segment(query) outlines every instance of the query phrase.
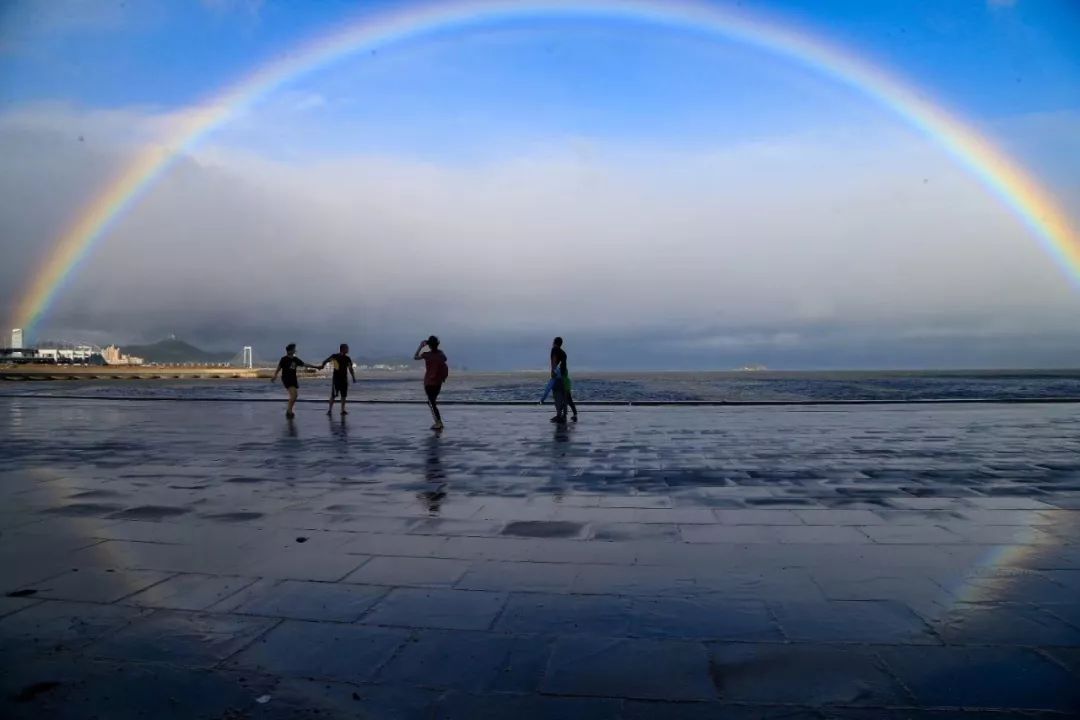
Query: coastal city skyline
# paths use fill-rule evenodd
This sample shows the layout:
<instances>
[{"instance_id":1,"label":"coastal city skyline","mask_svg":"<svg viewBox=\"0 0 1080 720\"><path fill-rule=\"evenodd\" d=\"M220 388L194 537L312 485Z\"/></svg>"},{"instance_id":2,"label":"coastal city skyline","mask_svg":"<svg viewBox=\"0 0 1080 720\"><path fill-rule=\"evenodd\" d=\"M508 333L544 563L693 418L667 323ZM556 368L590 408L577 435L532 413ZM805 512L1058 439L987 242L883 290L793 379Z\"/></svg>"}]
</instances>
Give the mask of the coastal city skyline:
<instances>
[{"instance_id":1,"label":"coastal city skyline","mask_svg":"<svg viewBox=\"0 0 1080 720\"><path fill-rule=\"evenodd\" d=\"M1044 198L1062 213L1066 239L1080 216L1077 56L1080 16L1069 2L966 2L946 11L904 3L704 3L587 3L588 12L560 4L450 3L327 3L303 10L284 2L198 3L13 4L0 15L0 145L9 161L0 173L0 315L33 338L72 338L98 345L152 342L173 332L204 348L252 347L271 357L288 342L321 349L345 341L373 356L404 356L419 338L438 332L456 360L483 369L535 368L554 334L562 334L585 366L616 369L982 367L1064 367L1080 355L1073 319L1080 304L1066 241L1053 248ZM942 115L972 130L954 139L980 138L1039 185L1039 201L1022 201L993 184L1009 174L944 140ZM172 159L122 194L115 180L159 156ZM217 106L233 87L243 99ZM911 90L898 95L886 77Z\"/></svg>"}]
</instances>

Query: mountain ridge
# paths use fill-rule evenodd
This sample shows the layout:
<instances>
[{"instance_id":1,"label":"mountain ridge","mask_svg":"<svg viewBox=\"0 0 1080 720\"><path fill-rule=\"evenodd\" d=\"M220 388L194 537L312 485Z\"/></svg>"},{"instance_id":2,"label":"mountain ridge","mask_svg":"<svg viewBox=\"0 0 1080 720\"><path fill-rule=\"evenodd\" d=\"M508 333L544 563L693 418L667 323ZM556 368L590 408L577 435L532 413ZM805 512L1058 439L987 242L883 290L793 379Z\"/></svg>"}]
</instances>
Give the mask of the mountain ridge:
<instances>
[{"instance_id":1,"label":"mountain ridge","mask_svg":"<svg viewBox=\"0 0 1080 720\"><path fill-rule=\"evenodd\" d=\"M121 351L125 354L143 358L146 362L155 363L227 363L237 355L233 352L217 352L204 350L182 340L173 337L145 345L126 345L121 347Z\"/></svg>"}]
</instances>

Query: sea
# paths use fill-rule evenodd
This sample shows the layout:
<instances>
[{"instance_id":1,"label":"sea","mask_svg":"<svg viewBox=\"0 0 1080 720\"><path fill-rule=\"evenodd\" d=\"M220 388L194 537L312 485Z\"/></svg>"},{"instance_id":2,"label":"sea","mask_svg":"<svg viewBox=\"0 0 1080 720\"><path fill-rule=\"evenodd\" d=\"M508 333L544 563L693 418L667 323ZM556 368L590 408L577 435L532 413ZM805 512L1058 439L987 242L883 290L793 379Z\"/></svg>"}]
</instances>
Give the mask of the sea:
<instances>
[{"instance_id":1,"label":"sea","mask_svg":"<svg viewBox=\"0 0 1080 720\"><path fill-rule=\"evenodd\" d=\"M1001 370L955 371L949 371L707 372L583 372L573 375L573 395L576 402L640 402L673 403L715 402L762 403L986 400L997 401L1080 399L1080 370ZM0 396L18 395L177 400L267 400L284 398L282 386L265 379L201 379L26 380L0 382ZM475 372L453 371L440 398L446 401L492 402L537 402L548 379L543 372ZM397 401L418 401L424 398L418 372L364 372L350 391L350 400ZM301 376L301 398L314 399L329 395L330 377L323 375Z\"/></svg>"}]
</instances>

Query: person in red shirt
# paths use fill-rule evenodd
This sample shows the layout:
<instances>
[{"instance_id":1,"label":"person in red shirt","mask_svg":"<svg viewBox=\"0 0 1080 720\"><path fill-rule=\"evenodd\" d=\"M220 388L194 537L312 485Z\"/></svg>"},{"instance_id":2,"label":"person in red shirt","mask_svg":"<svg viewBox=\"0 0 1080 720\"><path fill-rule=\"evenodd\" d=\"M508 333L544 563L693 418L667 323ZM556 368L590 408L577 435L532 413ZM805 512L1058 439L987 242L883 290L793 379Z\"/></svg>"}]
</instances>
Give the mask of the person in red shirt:
<instances>
[{"instance_id":1,"label":"person in red shirt","mask_svg":"<svg viewBox=\"0 0 1080 720\"><path fill-rule=\"evenodd\" d=\"M437 405L437 398L443 384L447 379L449 372L446 355L439 348L439 339L432 334L429 338L420 343L414 355L414 360L424 359L425 363L424 387L426 396L435 422L431 429L441 431L444 427L440 412Z\"/></svg>"}]
</instances>

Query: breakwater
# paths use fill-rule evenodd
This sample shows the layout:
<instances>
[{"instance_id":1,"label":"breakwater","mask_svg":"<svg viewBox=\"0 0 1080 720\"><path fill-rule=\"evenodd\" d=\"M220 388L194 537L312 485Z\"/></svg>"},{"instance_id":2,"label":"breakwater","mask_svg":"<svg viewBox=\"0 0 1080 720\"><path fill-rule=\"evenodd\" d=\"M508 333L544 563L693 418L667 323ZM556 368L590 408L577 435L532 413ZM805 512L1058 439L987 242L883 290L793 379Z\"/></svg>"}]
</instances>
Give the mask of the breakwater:
<instances>
[{"instance_id":1,"label":"breakwater","mask_svg":"<svg viewBox=\"0 0 1080 720\"><path fill-rule=\"evenodd\" d=\"M0 366L0 381L18 382L23 381L102 380L200 380L269 378L272 374L272 369L248 368L235 368L215 366L72 366L34 364L22 365Z\"/></svg>"}]
</instances>

